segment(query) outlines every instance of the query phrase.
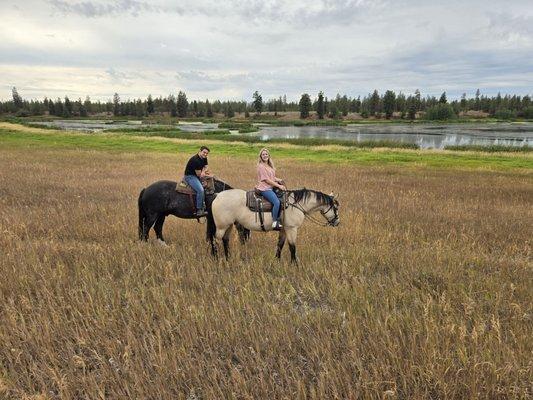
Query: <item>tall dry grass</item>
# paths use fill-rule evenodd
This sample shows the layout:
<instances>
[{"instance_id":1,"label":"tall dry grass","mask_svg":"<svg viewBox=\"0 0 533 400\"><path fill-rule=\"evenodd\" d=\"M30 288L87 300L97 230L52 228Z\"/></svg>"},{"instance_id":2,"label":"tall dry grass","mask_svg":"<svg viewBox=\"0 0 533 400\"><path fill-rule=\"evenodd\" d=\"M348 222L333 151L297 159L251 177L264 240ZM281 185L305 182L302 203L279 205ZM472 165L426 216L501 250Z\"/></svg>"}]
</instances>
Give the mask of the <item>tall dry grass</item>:
<instances>
[{"instance_id":1,"label":"tall dry grass","mask_svg":"<svg viewBox=\"0 0 533 400\"><path fill-rule=\"evenodd\" d=\"M0 398L87 399L105 398L196 399L244 398L295 399L356 398L529 398L532 394L532 290L531 249L533 186L531 174L358 167L278 162L279 174L293 186L340 192L342 226L334 229L305 224L299 235L300 266L289 265L287 252L280 263L274 259L275 235L255 233L249 246L242 248L234 237L231 262L210 260L202 224L169 218L164 229L170 248L136 242L136 201L139 190L156 179L173 179L182 169L188 155L118 154L82 151L1 150L0 165ZM214 150L210 163L218 175L237 187L251 187L254 182L254 162L217 157Z\"/></svg>"}]
</instances>

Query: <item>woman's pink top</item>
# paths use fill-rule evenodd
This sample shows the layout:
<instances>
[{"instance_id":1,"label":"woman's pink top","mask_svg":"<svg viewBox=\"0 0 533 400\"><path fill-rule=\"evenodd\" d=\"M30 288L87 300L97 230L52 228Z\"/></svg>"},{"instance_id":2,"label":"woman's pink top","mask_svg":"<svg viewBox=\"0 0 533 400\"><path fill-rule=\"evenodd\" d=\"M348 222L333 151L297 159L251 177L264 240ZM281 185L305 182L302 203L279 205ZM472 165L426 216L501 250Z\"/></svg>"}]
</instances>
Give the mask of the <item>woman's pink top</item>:
<instances>
[{"instance_id":1,"label":"woman's pink top","mask_svg":"<svg viewBox=\"0 0 533 400\"><path fill-rule=\"evenodd\" d=\"M257 169L258 183L255 188L261 191L270 190L274 187L268 183L264 182L265 178L275 182L275 170L265 163L259 163Z\"/></svg>"}]
</instances>

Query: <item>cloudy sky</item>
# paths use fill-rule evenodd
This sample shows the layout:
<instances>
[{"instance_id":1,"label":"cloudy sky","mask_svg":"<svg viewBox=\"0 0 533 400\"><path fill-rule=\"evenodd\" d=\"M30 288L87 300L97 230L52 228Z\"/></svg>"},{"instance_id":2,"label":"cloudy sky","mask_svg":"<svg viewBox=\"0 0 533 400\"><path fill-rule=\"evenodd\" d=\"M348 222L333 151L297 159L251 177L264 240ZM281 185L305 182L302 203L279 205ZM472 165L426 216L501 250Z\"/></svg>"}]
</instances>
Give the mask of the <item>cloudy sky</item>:
<instances>
[{"instance_id":1,"label":"cloudy sky","mask_svg":"<svg viewBox=\"0 0 533 400\"><path fill-rule=\"evenodd\" d=\"M418 88L424 94L439 95L445 90L451 99L465 92L471 97L478 87L483 94L493 95L498 92L524 95L533 93L533 0L449 0L445 1L417 0L243 0L185 0L181 1L149 0L23 0L0 0L0 99L10 99L13 85L24 98L58 97L108 99L117 91L123 99L174 94L183 89L190 99L250 99L257 89L265 99L286 94L288 99L297 100L304 91L314 95L321 89L328 96L345 93L350 96L365 95L375 89L411 93Z\"/></svg>"}]
</instances>

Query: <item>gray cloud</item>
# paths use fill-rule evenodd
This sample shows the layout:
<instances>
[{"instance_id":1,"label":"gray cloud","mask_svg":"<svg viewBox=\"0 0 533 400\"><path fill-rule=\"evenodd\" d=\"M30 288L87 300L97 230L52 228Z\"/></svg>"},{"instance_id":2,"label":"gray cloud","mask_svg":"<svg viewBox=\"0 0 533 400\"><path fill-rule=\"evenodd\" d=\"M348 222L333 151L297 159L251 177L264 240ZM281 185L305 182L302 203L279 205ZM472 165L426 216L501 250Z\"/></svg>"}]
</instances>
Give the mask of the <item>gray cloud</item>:
<instances>
[{"instance_id":1,"label":"gray cloud","mask_svg":"<svg viewBox=\"0 0 533 400\"><path fill-rule=\"evenodd\" d=\"M135 0L119 0L111 3L107 2L103 3L95 1L84 1L75 3L62 0L49 0L49 3L58 11L65 14L76 14L87 17L98 17L128 13L134 16L139 16L143 11L154 12L161 12L160 8L149 3Z\"/></svg>"},{"instance_id":2,"label":"gray cloud","mask_svg":"<svg viewBox=\"0 0 533 400\"><path fill-rule=\"evenodd\" d=\"M533 86L533 63L529 55L533 53L533 6L527 1L474 0L467 2L456 0L441 3L418 0L337 0L227 0L183 0L178 4L163 0L70 1L64 0L28 0L15 9L10 3L0 2L0 12L3 16L0 32L0 73L8 87L15 86L26 96L40 96L79 91L79 96L100 96L107 88L109 98L116 91L122 96L168 95L184 89L190 98L248 98L257 89L266 98L285 94L295 100L305 91L314 96L321 89L330 97L339 92L354 96L363 95L375 89L411 92L418 88L425 94L438 94L445 90L452 96L474 91L478 87L487 94L500 92L528 93ZM10 98L10 91L0 86L0 98Z\"/></svg>"}]
</instances>

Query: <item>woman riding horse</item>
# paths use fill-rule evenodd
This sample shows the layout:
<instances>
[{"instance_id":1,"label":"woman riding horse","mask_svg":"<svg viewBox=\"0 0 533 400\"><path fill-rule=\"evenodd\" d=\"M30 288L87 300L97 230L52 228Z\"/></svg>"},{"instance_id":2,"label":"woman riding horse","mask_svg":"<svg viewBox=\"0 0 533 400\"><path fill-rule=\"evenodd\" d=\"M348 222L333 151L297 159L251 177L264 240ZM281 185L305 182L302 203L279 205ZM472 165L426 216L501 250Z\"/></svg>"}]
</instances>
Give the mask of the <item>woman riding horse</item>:
<instances>
[{"instance_id":1,"label":"woman riding horse","mask_svg":"<svg viewBox=\"0 0 533 400\"><path fill-rule=\"evenodd\" d=\"M287 200L287 207L284 213L282 229L279 233L279 237L276 257L280 258L286 238L289 243L291 258L291 262L297 262L296 255L296 241L298 229L306 218L320 225L321 224L312 214L319 211L327 221L321 225L338 226L340 221L338 211L339 203L332 194L328 195L321 192L304 188L299 190L291 190L286 192ZM258 231L271 230L268 220L269 216L265 215L265 227L261 224L255 212L251 211L246 204L246 192L238 188L221 192L213 201L211 209L215 226L207 229L213 252L216 255L214 240L215 238L223 241L226 258L229 258L229 240L233 223L239 223L246 229Z\"/></svg>"}]
</instances>

